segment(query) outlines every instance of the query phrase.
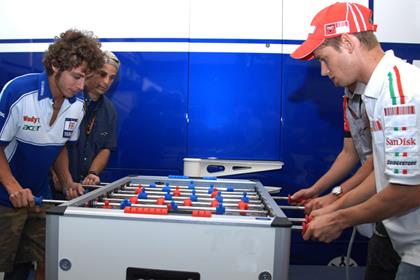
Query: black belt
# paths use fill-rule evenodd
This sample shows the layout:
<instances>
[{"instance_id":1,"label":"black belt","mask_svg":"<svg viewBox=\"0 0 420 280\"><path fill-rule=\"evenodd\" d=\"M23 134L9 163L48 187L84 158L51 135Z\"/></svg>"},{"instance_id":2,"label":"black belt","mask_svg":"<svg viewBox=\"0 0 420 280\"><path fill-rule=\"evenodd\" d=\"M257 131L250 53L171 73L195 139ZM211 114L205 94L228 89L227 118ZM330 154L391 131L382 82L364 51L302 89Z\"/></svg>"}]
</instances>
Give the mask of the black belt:
<instances>
[{"instance_id":1,"label":"black belt","mask_svg":"<svg viewBox=\"0 0 420 280\"><path fill-rule=\"evenodd\" d=\"M374 230L374 234L375 234L381 237L385 238L389 238L389 236L383 223L381 222L376 222L375 225Z\"/></svg>"}]
</instances>

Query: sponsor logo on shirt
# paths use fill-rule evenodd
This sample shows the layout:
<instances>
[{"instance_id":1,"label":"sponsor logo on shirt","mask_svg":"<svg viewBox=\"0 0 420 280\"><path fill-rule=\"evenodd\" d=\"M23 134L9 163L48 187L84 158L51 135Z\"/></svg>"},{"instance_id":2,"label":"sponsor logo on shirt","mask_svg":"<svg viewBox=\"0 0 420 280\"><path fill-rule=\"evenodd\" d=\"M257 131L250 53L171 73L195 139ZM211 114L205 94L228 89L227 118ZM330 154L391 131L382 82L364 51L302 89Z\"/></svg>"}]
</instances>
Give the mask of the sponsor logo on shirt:
<instances>
[{"instance_id":1,"label":"sponsor logo on shirt","mask_svg":"<svg viewBox=\"0 0 420 280\"><path fill-rule=\"evenodd\" d=\"M22 127L22 130L29 131L40 131L38 130L42 127L39 125L35 125L39 123L40 123L40 119L38 117L34 116L30 116L24 115L23 118L24 123Z\"/></svg>"},{"instance_id":2,"label":"sponsor logo on shirt","mask_svg":"<svg viewBox=\"0 0 420 280\"><path fill-rule=\"evenodd\" d=\"M411 146L416 145L416 139L412 138L414 137L406 138L401 137L394 139L390 138L386 138L386 143L387 145L396 146Z\"/></svg>"},{"instance_id":3,"label":"sponsor logo on shirt","mask_svg":"<svg viewBox=\"0 0 420 280\"><path fill-rule=\"evenodd\" d=\"M42 127L39 125L32 125L24 124L22 128L22 130L33 131L40 131L38 130Z\"/></svg>"},{"instance_id":4,"label":"sponsor logo on shirt","mask_svg":"<svg viewBox=\"0 0 420 280\"><path fill-rule=\"evenodd\" d=\"M2 112L0 112L0 117L3 117L4 119L5 115L3 112Z\"/></svg>"},{"instance_id":5,"label":"sponsor logo on shirt","mask_svg":"<svg viewBox=\"0 0 420 280\"><path fill-rule=\"evenodd\" d=\"M325 28L324 30L325 36L329 36L338 34L347 33L350 31L349 22L347 21L340 21L338 22L330 23L325 25L324 28Z\"/></svg>"},{"instance_id":6,"label":"sponsor logo on shirt","mask_svg":"<svg viewBox=\"0 0 420 280\"><path fill-rule=\"evenodd\" d=\"M407 166L412 166L417 164L417 161L414 160L410 161L405 161L391 160L387 160L387 164L390 165Z\"/></svg>"},{"instance_id":7,"label":"sponsor logo on shirt","mask_svg":"<svg viewBox=\"0 0 420 280\"><path fill-rule=\"evenodd\" d=\"M72 135L74 130L75 130L77 123L78 119L70 118L66 118L65 121L63 131L63 137L66 138L70 138Z\"/></svg>"},{"instance_id":8,"label":"sponsor logo on shirt","mask_svg":"<svg viewBox=\"0 0 420 280\"><path fill-rule=\"evenodd\" d=\"M404 115L415 114L415 106L413 105L409 105L411 106L400 106L390 107L384 108L384 110L385 116L398 115Z\"/></svg>"},{"instance_id":9,"label":"sponsor logo on shirt","mask_svg":"<svg viewBox=\"0 0 420 280\"><path fill-rule=\"evenodd\" d=\"M24 115L23 118L24 122L28 122L33 123L35 124L40 122L40 119L38 117L34 116L30 116Z\"/></svg>"}]
</instances>

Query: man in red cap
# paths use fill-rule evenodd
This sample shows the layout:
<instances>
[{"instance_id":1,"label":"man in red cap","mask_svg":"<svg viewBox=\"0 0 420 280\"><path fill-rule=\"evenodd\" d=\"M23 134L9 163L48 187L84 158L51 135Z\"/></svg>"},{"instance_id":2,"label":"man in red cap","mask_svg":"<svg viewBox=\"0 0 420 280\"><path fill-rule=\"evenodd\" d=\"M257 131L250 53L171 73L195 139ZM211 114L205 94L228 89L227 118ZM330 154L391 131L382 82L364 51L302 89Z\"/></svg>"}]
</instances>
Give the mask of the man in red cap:
<instances>
[{"instance_id":1,"label":"man in red cap","mask_svg":"<svg viewBox=\"0 0 420 280\"><path fill-rule=\"evenodd\" d=\"M376 222L382 220L394 248L401 257L401 262L396 276L397 280L409 280L420 279L420 150L417 144L420 134L417 124L420 120L420 86L416 86L420 78L420 69L394 56L393 51L384 52L374 34L377 26L372 23L370 9L356 3L335 3L320 11L312 21L313 32L309 34L307 40L290 55L294 58L303 60L318 59L321 64L321 75L328 76L335 85L345 87L357 82L366 84L363 98L370 123L372 135L375 184L363 184L343 196L331 205L316 212L315 218L308 224L308 228L304 235L305 240L310 239L329 242L337 238L345 228L363 223Z\"/></svg>"}]
</instances>

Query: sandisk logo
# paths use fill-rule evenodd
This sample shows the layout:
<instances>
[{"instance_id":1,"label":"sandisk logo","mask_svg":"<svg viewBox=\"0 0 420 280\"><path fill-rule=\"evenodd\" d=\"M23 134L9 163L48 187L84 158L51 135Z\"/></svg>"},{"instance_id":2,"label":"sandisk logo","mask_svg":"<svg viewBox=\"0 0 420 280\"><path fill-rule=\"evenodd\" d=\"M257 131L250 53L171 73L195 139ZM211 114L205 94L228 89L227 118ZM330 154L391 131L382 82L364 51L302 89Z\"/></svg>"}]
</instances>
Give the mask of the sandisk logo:
<instances>
[{"instance_id":1,"label":"sandisk logo","mask_svg":"<svg viewBox=\"0 0 420 280\"><path fill-rule=\"evenodd\" d=\"M388 138L386 139L386 143L387 145L396 146L411 146L416 145L416 140L413 138L412 137L408 139L407 138L403 138L399 137L401 138L393 139Z\"/></svg>"}]
</instances>

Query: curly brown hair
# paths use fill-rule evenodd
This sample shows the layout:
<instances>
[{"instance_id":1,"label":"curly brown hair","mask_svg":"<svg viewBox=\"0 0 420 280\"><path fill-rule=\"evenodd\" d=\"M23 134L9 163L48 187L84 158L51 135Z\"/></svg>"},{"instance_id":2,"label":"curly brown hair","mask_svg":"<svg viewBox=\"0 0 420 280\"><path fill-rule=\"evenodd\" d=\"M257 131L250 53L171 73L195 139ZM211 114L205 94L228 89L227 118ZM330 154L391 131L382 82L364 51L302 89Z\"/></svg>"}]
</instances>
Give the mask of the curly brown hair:
<instances>
[{"instance_id":1,"label":"curly brown hair","mask_svg":"<svg viewBox=\"0 0 420 280\"><path fill-rule=\"evenodd\" d=\"M55 42L49 46L48 50L44 54L43 63L48 76L53 75L53 66L59 69L60 72L78 67L85 63L86 63L88 72L96 71L102 67L104 62L103 53L100 48L101 44L91 31L81 31L74 29L70 29L60 34L60 36L55 38Z\"/></svg>"}]
</instances>

